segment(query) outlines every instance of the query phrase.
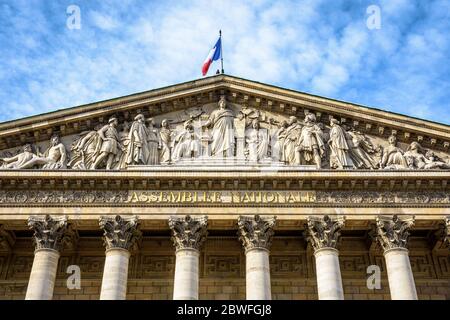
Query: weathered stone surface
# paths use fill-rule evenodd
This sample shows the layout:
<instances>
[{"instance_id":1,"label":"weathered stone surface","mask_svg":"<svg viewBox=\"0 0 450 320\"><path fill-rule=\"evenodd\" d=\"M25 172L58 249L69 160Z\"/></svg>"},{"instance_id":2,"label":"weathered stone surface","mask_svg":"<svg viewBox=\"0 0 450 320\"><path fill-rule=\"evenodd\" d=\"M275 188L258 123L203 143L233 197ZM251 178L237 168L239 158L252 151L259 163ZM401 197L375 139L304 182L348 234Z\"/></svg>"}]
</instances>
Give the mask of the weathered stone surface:
<instances>
[{"instance_id":1,"label":"weathered stone surface","mask_svg":"<svg viewBox=\"0 0 450 320\"><path fill-rule=\"evenodd\" d=\"M276 221L276 217L262 217L258 215L253 216L255 217L244 216L240 216L238 220L238 230L239 238L242 243L245 250L248 251L254 249L264 249L269 250L271 245L274 232L273 230Z\"/></svg>"},{"instance_id":2,"label":"weathered stone surface","mask_svg":"<svg viewBox=\"0 0 450 320\"><path fill-rule=\"evenodd\" d=\"M305 227L305 237L315 250L326 248L332 248L336 249L338 244L338 239L340 235L340 230L344 225L345 217L331 217L326 215L323 217L308 217L307 221L307 225Z\"/></svg>"},{"instance_id":3,"label":"weathered stone surface","mask_svg":"<svg viewBox=\"0 0 450 320\"><path fill-rule=\"evenodd\" d=\"M414 223L414 217L409 216L403 217L405 216L400 217L400 216L395 215L393 216L381 216L377 217L376 222L376 238L379 243L385 252L390 249L401 248L407 248L410 230Z\"/></svg>"},{"instance_id":4,"label":"weathered stone surface","mask_svg":"<svg viewBox=\"0 0 450 320\"><path fill-rule=\"evenodd\" d=\"M140 236L141 234L138 228L138 218L135 216L124 217L117 215L115 217L107 216L102 216L99 220L99 224L104 233L104 242L106 249L118 248L122 248L126 250L130 250L134 245Z\"/></svg>"},{"instance_id":5,"label":"weathered stone surface","mask_svg":"<svg viewBox=\"0 0 450 320\"><path fill-rule=\"evenodd\" d=\"M61 247L63 237L67 227L67 216L54 216L46 215L44 216L31 216L28 220L28 226L34 231L33 238L35 245L36 250L43 249L50 249L58 251Z\"/></svg>"}]
</instances>

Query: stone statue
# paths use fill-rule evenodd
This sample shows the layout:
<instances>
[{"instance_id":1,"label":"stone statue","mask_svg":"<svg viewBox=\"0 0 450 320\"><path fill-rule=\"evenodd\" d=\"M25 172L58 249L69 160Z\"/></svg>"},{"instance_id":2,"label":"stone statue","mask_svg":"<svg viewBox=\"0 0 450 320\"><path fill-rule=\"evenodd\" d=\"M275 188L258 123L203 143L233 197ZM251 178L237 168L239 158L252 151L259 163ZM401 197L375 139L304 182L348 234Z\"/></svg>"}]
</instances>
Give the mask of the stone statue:
<instances>
[{"instance_id":1,"label":"stone statue","mask_svg":"<svg viewBox=\"0 0 450 320\"><path fill-rule=\"evenodd\" d=\"M243 105L240 111L239 112L239 116L238 114L239 119L243 119L245 122L245 128L249 127L253 122L255 120L259 120L260 116L260 111L256 109L250 108L246 105Z\"/></svg>"},{"instance_id":2,"label":"stone statue","mask_svg":"<svg viewBox=\"0 0 450 320\"><path fill-rule=\"evenodd\" d=\"M346 132L347 142L350 148L350 156L356 169L377 169L377 162L373 158L373 156L376 152L374 147L370 140L365 135L358 131L352 128Z\"/></svg>"},{"instance_id":3,"label":"stone statue","mask_svg":"<svg viewBox=\"0 0 450 320\"><path fill-rule=\"evenodd\" d=\"M234 115L232 111L228 108L227 103L224 97L221 97L218 103L219 109L213 111L210 116L207 122L202 127L212 127L212 131L211 152L211 156L216 157L233 157L235 149L235 140Z\"/></svg>"},{"instance_id":4,"label":"stone statue","mask_svg":"<svg viewBox=\"0 0 450 320\"><path fill-rule=\"evenodd\" d=\"M405 158L403 154L404 153L397 145L397 140L396 136L392 135L388 138L389 145L384 148L381 160L380 167L382 169L406 169L408 166Z\"/></svg>"},{"instance_id":5,"label":"stone statue","mask_svg":"<svg viewBox=\"0 0 450 320\"><path fill-rule=\"evenodd\" d=\"M7 159L3 159L4 162L9 163L5 168L14 169L27 169L42 165L42 169L49 169L53 170L58 169L63 169L67 168L67 153L64 145L60 141L59 136L54 135L51 139L50 143L50 147L41 155L38 151L38 155L33 154L31 151L31 146L27 145L24 148L24 152L14 157Z\"/></svg>"},{"instance_id":6,"label":"stone statue","mask_svg":"<svg viewBox=\"0 0 450 320\"><path fill-rule=\"evenodd\" d=\"M272 138L273 143L272 150L272 154L273 160L277 161L281 161L283 156L283 146L285 142L286 136L285 132L288 126L287 120L283 120L280 126L276 131Z\"/></svg>"},{"instance_id":7,"label":"stone statue","mask_svg":"<svg viewBox=\"0 0 450 320\"><path fill-rule=\"evenodd\" d=\"M95 160L91 168L96 170L102 162L106 160L106 170L110 170L112 168L113 162L117 154L123 150L123 146L119 143L119 136L116 128L118 125L118 121L116 117L111 117L108 122L108 124L102 127L98 132L99 137L102 141L101 146L99 153L95 158Z\"/></svg>"},{"instance_id":8,"label":"stone statue","mask_svg":"<svg viewBox=\"0 0 450 320\"><path fill-rule=\"evenodd\" d=\"M250 129L246 138L248 159L250 161L256 162L263 159L267 158L269 144L269 140L267 130L260 128L260 124L258 120L254 119L252 123L252 129Z\"/></svg>"},{"instance_id":9,"label":"stone statue","mask_svg":"<svg viewBox=\"0 0 450 320\"><path fill-rule=\"evenodd\" d=\"M68 155L65 146L61 142L59 136L56 135L51 138L50 146L44 153L41 157L37 157L31 160L28 165L32 167L37 164L38 165L43 165L42 169L67 169L67 159Z\"/></svg>"},{"instance_id":10,"label":"stone statue","mask_svg":"<svg viewBox=\"0 0 450 320\"><path fill-rule=\"evenodd\" d=\"M161 123L161 128L159 133L159 137L160 145L159 144L160 152L160 163L163 164L169 164L171 159L171 149L172 131L170 130L169 123L167 119L163 119Z\"/></svg>"},{"instance_id":11,"label":"stone statue","mask_svg":"<svg viewBox=\"0 0 450 320\"><path fill-rule=\"evenodd\" d=\"M4 163L0 166L0 169L23 169L23 165L28 162L34 157L36 156L32 151L32 146L29 144L27 144L23 146L23 152L20 153L12 157L6 158L0 158L0 163Z\"/></svg>"},{"instance_id":12,"label":"stone statue","mask_svg":"<svg viewBox=\"0 0 450 320\"><path fill-rule=\"evenodd\" d=\"M330 168L335 169L342 169L353 168L354 165L352 160L349 155L350 148L347 142L346 134L342 127L339 125L339 121L334 118L330 118L330 124L331 128L329 133L330 137L328 143L331 151L330 160Z\"/></svg>"},{"instance_id":13,"label":"stone statue","mask_svg":"<svg viewBox=\"0 0 450 320\"><path fill-rule=\"evenodd\" d=\"M300 164L299 156L297 152L297 148L298 140L300 136L302 127L298 122L297 117L291 116L288 121L286 130L280 133L279 137L283 142L281 150L281 161L282 161L289 165L293 165Z\"/></svg>"},{"instance_id":14,"label":"stone statue","mask_svg":"<svg viewBox=\"0 0 450 320\"><path fill-rule=\"evenodd\" d=\"M450 169L450 163L447 163L443 161L436 156L433 151L429 150L428 150L425 155L426 161L426 165L425 163L424 169Z\"/></svg>"},{"instance_id":15,"label":"stone statue","mask_svg":"<svg viewBox=\"0 0 450 320\"><path fill-rule=\"evenodd\" d=\"M425 167L427 160L423 152L421 145L417 142L412 142L405 153L404 152L404 157L406 161L407 165L408 168L413 169L422 169Z\"/></svg>"},{"instance_id":16,"label":"stone statue","mask_svg":"<svg viewBox=\"0 0 450 320\"><path fill-rule=\"evenodd\" d=\"M322 167L321 160L325 153L325 145L323 139L323 132L316 122L316 118L314 114L305 111L305 116L304 125L302 129L299 141L299 150L301 153L301 159L304 164L314 163L319 170Z\"/></svg>"},{"instance_id":17,"label":"stone statue","mask_svg":"<svg viewBox=\"0 0 450 320\"><path fill-rule=\"evenodd\" d=\"M99 153L101 147L102 141L98 133L101 128L101 124L92 131L83 132L78 139L74 140L71 147L71 152L72 152L70 160L67 165L73 169L81 170L85 170L92 167L95 158Z\"/></svg>"},{"instance_id":18,"label":"stone statue","mask_svg":"<svg viewBox=\"0 0 450 320\"><path fill-rule=\"evenodd\" d=\"M172 158L174 162L178 161L182 158L194 158L200 156L201 145L199 136L194 132L194 128L193 126L192 119L188 119L184 124L184 130L177 135L174 140L174 145Z\"/></svg>"},{"instance_id":19,"label":"stone statue","mask_svg":"<svg viewBox=\"0 0 450 320\"><path fill-rule=\"evenodd\" d=\"M150 165L158 165L159 163L159 146L160 144L158 131L154 128L154 123L153 118L146 119L148 123L147 134L148 156L147 160L146 160L145 164Z\"/></svg>"},{"instance_id":20,"label":"stone statue","mask_svg":"<svg viewBox=\"0 0 450 320\"><path fill-rule=\"evenodd\" d=\"M126 121L122 124L122 129L119 133L119 140L124 149L127 150L130 142L129 135L130 126L128 122ZM124 151L116 155L116 158L114 162L114 169L125 169L127 166L126 161L126 157L127 153Z\"/></svg>"},{"instance_id":21,"label":"stone statue","mask_svg":"<svg viewBox=\"0 0 450 320\"><path fill-rule=\"evenodd\" d=\"M138 114L135 118L130 129L129 136L129 142L128 147L126 153L126 158L125 162L127 165L146 165L149 158L149 150L147 141L148 137L148 129L145 125L145 118L143 114Z\"/></svg>"}]
</instances>

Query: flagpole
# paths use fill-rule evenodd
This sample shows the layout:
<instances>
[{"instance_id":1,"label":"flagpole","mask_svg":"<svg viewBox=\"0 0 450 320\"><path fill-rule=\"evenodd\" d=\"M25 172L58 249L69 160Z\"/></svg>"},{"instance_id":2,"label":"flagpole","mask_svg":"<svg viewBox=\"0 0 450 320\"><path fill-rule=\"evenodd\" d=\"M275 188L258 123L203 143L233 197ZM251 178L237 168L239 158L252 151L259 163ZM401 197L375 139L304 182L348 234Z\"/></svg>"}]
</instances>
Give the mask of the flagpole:
<instances>
[{"instance_id":1,"label":"flagpole","mask_svg":"<svg viewBox=\"0 0 450 320\"><path fill-rule=\"evenodd\" d=\"M219 36L221 40L221 73L224 74L223 61L223 48L222 37L222 33L220 29L219 31Z\"/></svg>"}]
</instances>

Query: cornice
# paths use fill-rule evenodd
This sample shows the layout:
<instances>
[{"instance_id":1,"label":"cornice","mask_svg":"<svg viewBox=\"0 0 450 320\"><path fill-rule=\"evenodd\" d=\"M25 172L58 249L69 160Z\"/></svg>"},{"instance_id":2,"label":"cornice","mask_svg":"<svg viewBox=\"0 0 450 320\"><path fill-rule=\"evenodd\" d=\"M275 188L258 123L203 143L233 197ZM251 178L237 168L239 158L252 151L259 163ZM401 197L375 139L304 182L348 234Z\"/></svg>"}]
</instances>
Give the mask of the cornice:
<instances>
[{"instance_id":1,"label":"cornice","mask_svg":"<svg viewBox=\"0 0 450 320\"><path fill-rule=\"evenodd\" d=\"M410 143L414 141L420 142L422 146L447 152L450 148L450 126L351 103L326 98L226 75L219 75L112 99L65 109L45 114L7 122L0 124L0 150L19 146L24 144L48 140L52 134L66 135L75 134L85 130L92 130L97 124L104 123L110 115L118 115L120 119L131 119L133 115L142 112L147 116L152 116L214 102L223 94L233 103L244 104L261 109L289 115L301 116L305 110L314 111L319 120L326 121L330 115L339 118L342 123L347 123L365 133L385 138L392 134L397 135L399 142Z\"/></svg>"},{"instance_id":2,"label":"cornice","mask_svg":"<svg viewBox=\"0 0 450 320\"><path fill-rule=\"evenodd\" d=\"M450 170L323 170L289 170L275 171L247 170L208 170L204 168L188 169L168 169L139 171L129 170L120 171L92 170L83 171L73 170L8 170L0 171L0 189L66 189L70 188L88 190L135 190L139 189L166 190L181 190L185 189L200 190L216 189L225 190L241 189L250 190L380 190L394 191L398 190L407 191L415 190L438 191L448 191L450 187Z\"/></svg>"}]
</instances>

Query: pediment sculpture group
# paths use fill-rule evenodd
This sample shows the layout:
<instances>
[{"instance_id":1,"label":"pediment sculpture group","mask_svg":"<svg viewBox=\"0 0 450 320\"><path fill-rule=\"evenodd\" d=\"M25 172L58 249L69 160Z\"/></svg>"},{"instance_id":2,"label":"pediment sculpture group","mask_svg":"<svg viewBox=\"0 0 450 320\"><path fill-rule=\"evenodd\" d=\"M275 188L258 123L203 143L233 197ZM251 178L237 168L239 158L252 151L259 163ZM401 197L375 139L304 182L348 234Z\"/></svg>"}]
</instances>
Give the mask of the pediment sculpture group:
<instances>
[{"instance_id":1,"label":"pediment sculpture group","mask_svg":"<svg viewBox=\"0 0 450 320\"><path fill-rule=\"evenodd\" d=\"M326 168L337 169L450 169L450 161L441 159L431 150L424 150L418 142L412 142L406 151L399 147L395 135L390 136L385 146L374 146L369 137L331 117L326 129L322 123L317 121L315 114L306 111L303 122L294 116L280 121L262 116L258 110L246 107L236 113L230 108L225 98L221 97L218 103L218 108L212 111L203 122L199 120L201 114L185 119L181 130L173 130L169 119L163 119L157 129L152 117L147 119L143 114L138 114L132 123L124 122L118 131L119 123L117 117L111 117L107 123L98 127L94 130L81 133L73 142L69 152L56 134L51 138L50 145L44 153L28 144L18 154L0 158L0 169L69 169L82 170L95 169L120 170L135 165L174 165L184 159L213 158L218 159L237 158L242 157L246 161L252 163L263 162L268 163L275 162L293 166L298 165L313 165L318 169ZM271 131L266 127L276 127Z\"/></svg>"}]
</instances>

